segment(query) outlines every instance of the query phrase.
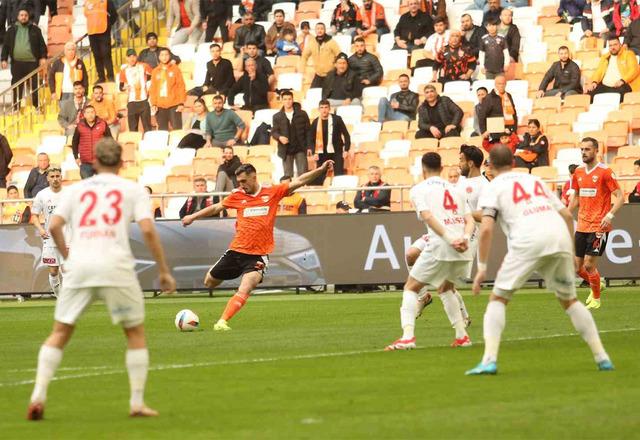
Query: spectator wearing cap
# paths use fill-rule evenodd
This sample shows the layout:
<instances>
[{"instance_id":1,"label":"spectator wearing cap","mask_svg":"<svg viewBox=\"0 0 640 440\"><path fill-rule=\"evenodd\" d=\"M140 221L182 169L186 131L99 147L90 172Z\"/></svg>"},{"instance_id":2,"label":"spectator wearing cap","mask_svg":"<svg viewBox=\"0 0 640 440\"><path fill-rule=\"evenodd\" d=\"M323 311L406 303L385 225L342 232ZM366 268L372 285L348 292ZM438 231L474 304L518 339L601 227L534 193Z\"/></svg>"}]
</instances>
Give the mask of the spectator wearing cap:
<instances>
[{"instance_id":1,"label":"spectator wearing cap","mask_svg":"<svg viewBox=\"0 0 640 440\"><path fill-rule=\"evenodd\" d=\"M369 35L374 32L376 33L379 40L382 35L390 32L385 13L385 8L379 3L372 0L364 0L361 12L362 23L361 28L356 28L356 35L366 38Z\"/></svg>"},{"instance_id":2,"label":"spectator wearing cap","mask_svg":"<svg viewBox=\"0 0 640 440\"><path fill-rule=\"evenodd\" d=\"M148 47L144 49L139 53L138 58L138 62L146 64L152 69L156 68L159 63L159 52L165 47L158 46L158 37L156 33L152 32L146 34L146 41ZM181 60L180 58L171 52L170 51L171 63L174 64L180 64Z\"/></svg>"},{"instance_id":3,"label":"spectator wearing cap","mask_svg":"<svg viewBox=\"0 0 640 440\"><path fill-rule=\"evenodd\" d=\"M510 62L510 56L506 40L503 36L498 34L498 21L491 21L486 25L487 33L481 39L479 55L479 63L482 73L489 79L493 79L502 74L507 70Z\"/></svg>"},{"instance_id":4,"label":"spectator wearing cap","mask_svg":"<svg viewBox=\"0 0 640 440\"><path fill-rule=\"evenodd\" d=\"M189 95L200 96L210 94L221 94L227 96L229 89L234 85L234 79L233 66L230 60L221 57L221 46L215 43L210 45L210 51L212 58L206 65L206 76L203 85L195 88L189 91Z\"/></svg>"},{"instance_id":5,"label":"spectator wearing cap","mask_svg":"<svg viewBox=\"0 0 640 440\"><path fill-rule=\"evenodd\" d=\"M269 108L268 98L269 86L268 77L257 71L257 66L256 61L252 58L245 59L245 72L235 83L231 88L229 92L229 105L237 109L249 110L253 112L263 109ZM243 93L244 105L241 107L235 104L235 98L238 93Z\"/></svg>"},{"instance_id":6,"label":"spectator wearing cap","mask_svg":"<svg viewBox=\"0 0 640 440\"><path fill-rule=\"evenodd\" d=\"M380 98L378 106L378 122L383 122L393 120L397 120L410 121L415 119L419 100L419 95L409 89L410 79L407 74L401 74L398 79L399 91L392 94L388 100L386 97Z\"/></svg>"},{"instance_id":7,"label":"spectator wearing cap","mask_svg":"<svg viewBox=\"0 0 640 440\"><path fill-rule=\"evenodd\" d=\"M73 136L72 145L72 151L77 164L80 168L80 174L82 179L88 178L94 175L93 163L95 158L95 146L99 140L106 137L110 138L112 137L107 123L103 120L97 117L95 108L89 104L84 111L84 118L80 120Z\"/></svg>"},{"instance_id":8,"label":"spectator wearing cap","mask_svg":"<svg viewBox=\"0 0 640 440\"><path fill-rule=\"evenodd\" d=\"M254 15L248 12L243 15L243 25L239 28L236 31L235 37L233 45L237 54L244 54L247 43L251 42L256 43L262 54L265 50L265 40L266 34L264 28L260 25L256 24Z\"/></svg>"},{"instance_id":9,"label":"spectator wearing cap","mask_svg":"<svg viewBox=\"0 0 640 440\"><path fill-rule=\"evenodd\" d=\"M313 62L315 74L311 84L312 89L322 87L325 79L328 74L334 67L334 62L336 58L341 52L340 48L333 38L326 33L326 29L324 23L317 23L315 27L315 38L311 39L306 43L302 54L301 63L299 67L299 71L304 71L310 57Z\"/></svg>"},{"instance_id":10,"label":"spectator wearing cap","mask_svg":"<svg viewBox=\"0 0 640 440\"><path fill-rule=\"evenodd\" d=\"M585 4L581 26L584 33L584 37L598 37L603 39L607 39L610 33L615 35L615 25L613 21L613 1L609 0L591 0Z\"/></svg>"},{"instance_id":11,"label":"spectator wearing cap","mask_svg":"<svg viewBox=\"0 0 640 440\"><path fill-rule=\"evenodd\" d=\"M568 47L562 46L558 49L559 61L554 62L546 73L541 82L537 94L538 99L544 96L559 96L563 98L566 96L582 93L581 78L581 72L579 67L574 61L570 59L570 53ZM548 88L552 82L553 84L549 90Z\"/></svg>"},{"instance_id":12,"label":"spectator wearing cap","mask_svg":"<svg viewBox=\"0 0 640 440\"><path fill-rule=\"evenodd\" d=\"M503 9L500 4L500 0L488 0L487 3L488 9L484 12L482 25L486 25L491 22L499 22L501 13Z\"/></svg>"},{"instance_id":13,"label":"spectator wearing cap","mask_svg":"<svg viewBox=\"0 0 640 440\"><path fill-rule=\"evenodd\" d=\"M482 26L474 25L472 17L468 14L463 14L461 18L461 31L463 34L463 44L468 44L471 48L475 57L478 57L480 49L482 37L487 33L486 28Z\"/></svg>"},{"instance_id":14,"label":"spectator wearing cap","mask_svg":"<svg viewBox=\"0 0 640 440\"><path fill-rule=\"evenodd\" d=\"M618 38L614 36L608 38L608 52L601 56L598 67L592 76L591 81L586 87L586 91L591 95L592 99L596 95L602 93L619 93L621 103L625 93L640 90L640 70L636 56L632 51L622 46Z\"/></svg>"},{"instance_id":15,"label":"spectator wearing cap","mask_svg":"<svg viewBox=\"0 0 640 440\"><path fill-rule=\"evenodd\" d=\"M152 114L156 113L156 118L159 130L169 130L169 124L173 130L182 128L182 113L186 96L185 84L182 73L177 65L171 62L171 51L165 47L159 50L159 56L160 64L152 71L151 78L151 84L149 90L149 98Z\"/></svg>"},{"instance_id":16,"label":"spectator wearing cap","mask_svg":"<svg viewBox=\"0 0 640 440\"><path fill-rule=\"evenodd\" d=\"M89 103L89 105L93 106L98 117L106 122L109 127L112 137L117 138L120 128L118 117L113 99L104 95L104 88L100 85L96 84L93 88L93 94L92 99Z\"/></svg>"},{"instance_id":17,"label":"spectator wearing cap","mask_svg":"<svg viewBox=\"0 0 640 440\"><path fill-rule=\"evenodd\" d=\"M127 117L128 129L131 131L138 131L138 122L140 121L145 132L152 130L151 119L151 112L148 97L148 81L151 77L152 71L148 64L138 62L138 57L134 49L128 49L127 54L127 62L122 68L119 74L119 91L127 93Z\"/></svg>"},{"instance_id":18,"label":"spectator wearing cap","mask_svg":"<svg viewBox=\"0 0 640 440\"><path fill-rule=\"evenodd\" d=\"M25 202L18 202L8 203L5 199L5 203L2 204L2 224L16 224L29 223L30 221L31 213L29 205ZM14 185L7 186L7 200L15 200L20 198L18 188Z\"/></svg>"},{"instance_id":19,"label":"spectator wearing cap","mask_svg":"<svg viewBox=\"0 0 640 440\"><path fill-rule=\"evenodd\" d=\"M229 28L231 25L233 1L231 0L201 0L201 17L203 22L202 27L205 32L204 42L212 42L214 37L218 29L220 30L220 34L223 42L229 42Z\"/></svg>"},{"instance_id":20,"label":"spectator wearing cap","mask_svg":"<svg viewBox=\"0 0 640 440\"><path fill-rule=\"evenodd\" d=\"M390 211L390 204L391 190L379 189L372 189L370 190L362 190L357 193L354 199L354 205L360 212L365 211L369 212L382 211ZM370 166L368 170L368 182L363 186L370 187L379 187L388 186L388 184L382 181L381 171L378 166Z\"/></svg>"},{"instance_id":21,"label":"spectator wearing cap","mask_svg":"<svg viewBox=\"0 0 640 440\"><path fill-rule=\"evenodd\" d=\"M280 200L278 207L277 215L285 216L300 215L307 215L307 205L306 200L299 192L295 192ZM280 179L280 183L291 183L293 177L286 175Z\"/></svg>"},{"instance_id":22,"label":"spectator wearing cap","mask_svg":"<svg viewBox=\"0 0 640 440\"><path fill-rule=\"evenodd\" d=\"M523 141L519 143L515 152L515 163L517 167L525 167L530 170L535 167L549 165L549 157L548 153L549 147L549 143L547 137L542 133L540 123L537 119L529 119L528 124L528 132L524 134Z\"/></svg>"},{"instance_id":23,"label":"spectator wearing cap","mask_svg":"<svg viewBox=\"0 0 640 440\"><path fill-rule=\"evenodd\" d=\"M504 118L504 123L505 131L509 133L516 132L518 117L514 101L510 93L506 92L506 79L504 75L499 75L495 78L494 85L494 89L486 96L482 102L478 116L480 133L486 138L491 137L492 134L487 131L487 118L501 117Z\"/></svg>"},{"instance_id":24,"label":"spectator wearing cap","mask_svg":"<svg viewBox=\"0 0 640 440\"><path fill-rule=\"evenodd\" d=\"M62 101L73 98L73 84L77 81L82 82L86 90L88 87L88 77L85 64L81 59L77 57L77 50L75 42L67 42L64 47L64 51L63 56L54 61L48 71L48 81L52 98Z\"/></svg>"},{"instance_id":25,"label":"spectator wearing cap","mask_svg":"<svg viewBox=\"0 0 640 440\"><path fill-rule=\"evenodd\" d=\"M347 156L351 145L351 140L350 135L342 118L338 115L331 113L331 103L327 100L321 100L319 104L319 116L312 122L310 130L310 139L308 143L310 146L309 153L316 162L317 167L321 167L323 163L329 160L334 160L334 175L344 175L344 160ZM326 176L320 176L312 185L322 185Z\"/></svg>"},{"instance_id":26,"label":"spectator wearing cap","mask_svg":"<svg viewBox=\"0 0 640 440\"><path fill-rule=\"evenodd\" d=\"M88 105L88 101L85 95L85 89L83 83L80 81L76 81L73 86L73 98L65 100L60 104L60 110L57 119L59 124L65 131L65 135L69 136L73 134L79 121L83 116L84 108Z\"/></svg>"},{"instance_id":27,"label":"spectator wearing cap","mask_svg":"<svg viewBox=\"0 0 640 440\"><path fill-rule=\"evenodd\" d=\"M408 12L402 15L394 31L395 42L394 49L407 49L410 54L413 49L424 47L428 37L434 33L434 26L432 17L427 13L421 11L419 0L409 0L408 5Z\"/></svg>"},{"instance_id":28,"label":"spectator wearing cap","mask_svg":"<svg viewBox=\"0 0 640 440\"><path fill-rule=\"evenodd\" d=\"M111 27L116 24L119 18L116 8L112 0L85 0L84 5L84 12L87 22L87 33L97 72L97 82L115 81L115 77L111 51Z\"/></svg>"},{"instance_id":29,"label":"spectator wearing cap","mask_svg":"<svg viewBox=\"0 0 640 440\"><path fill-rule=\"evenodd\" d=\"M634 188L632 192L629 195L628 199L629 203L640 203L640 181ZM636 160L634 163L634 172L636 176L640 176L640 160Z\"/></svg>"},{"instance_id":30,"label":"spectator wearing cap","mask_svg":"<svg viewBox=\"0 0 640 440\"><path fill-rule=\"evenodd\" d=\"M352 3L351 0L340 0L340 1L333 11L331 22L331 33L334 34L352 35L356 33L356 29L361 29L362 25L362 19L359 7Z\"/></svg>"},{"instance_id":31,"label":"spectator wearing cap","mask_svg":"<svg viewBox=\"0 0 640 440\"><path fill-rule=\"evenodd\" d=\"M175 27L171 41L170 46L187 43L196 44L200 41L202 34L200 27L201 21L201 0L170 0L166 23L167 27L168 35L171 35L174 28Z\"/></svg>"},{"instance_id":32,"label":"spectator wearing cap","mask_svg":"<svg viewBox=\"0 0 640 440\"><path fill-rule=\"evenodd\" d=\"M520 44L521 38L517 25L513 24L513 11L510 9L503 9L500 15L500 22L497 33L505 38L510 58L510 63L517 63L519 59Z\"/></svg>"},{"instance_id":33,"label":"spectator wearing cap","mask_svg":"<svg viewBox=\"0 0 640 440\"><path fill-rule=\"evenodd\" d=\"M13 153L10 147L10 145L7 139L4 135L0 134L0 188L6 188L6 178L10 171L9 165L13 157Z\"/></svg>"},{"instance_id":34,"label":"spectator wearing cap","mask_svg":"<svg viewBox=\"0 0 640 440\"><path fill-rule=\"evenodd\" d=\"M348 59L349 69L355 73L356 77L355 88L355 95L361 97L363 88L371 86L378 86L382 81L384 72L379 60L376 56L367 51L365 42L363 38L357 37L354 41L354 53Z\"/></svg>"},{"instance_id":35,"label":"spectator wearing cap","mask_svg":"<svg viewBox=\"0 0 640 440\"><path fill-rule=\"evenodd\" d=\"M271 135L277 142L277 154L282 159L284 174L290 176L294 176L294 161L297 171L298 176L308 171L307 152L310 136L310 123L308 115L301 107L299 103L294 102L293 92L285 91L281 95L281 99L283 106L278 112L273 115Z\"/></svg>"},{"instance_id":36,"label":"spectator wearing cap","mask_svg":"<svg viewBox=\"0 0 640 440\"><path fill-rule=\"evenodd\" d=\"M49 186L48 180L46 175L50 165L50 161L48 155L45 153L39 153L37 157L37 167L32 168L26 181L24 189L24 198L33 198L43 189Z\"/></svg>"},{"instance_id":37,"label":"spectator wearing cap","mask_svg":"<svg viewBox=\"0 0 640 440\"><path fill-rule=\"evenodd\" d=\"M462 45L462 35L460 31L453 30L450 34L449 39L449 43L437 53L435 60L437 63L437 68L434 74L439 72L438 81L444 84L450 81L471 81L473 75L476 67L476 59L471 48L467 45Z\"/></svg>"},{"instance_id":38,"label":"spectator wearing cap","mask_svg":"<svg viewBox=\"0 0 640 440\"><path fill-rule=\"evenodd\" d=\"M434 28L435 32L428 37L424 47L424 58L417 61L415 66L416 68L425 67L434 67L435 71L438 65L437 58L438 55L448 43L449 39L449 32L447 29L447 23L445 18L437 17L434 21Z\"/></svg>"},{"instance_id":39,"label":"spectator wearing cap","mask_svg":"<svg viewBox=\"0 0 640 440\"><path fill-rule=\"evenodd\" d=\"M348 57L345 53L340 53L336 59L334 70L329 73L324 81L322 89L322 100L328 100L331 105L335 107L345 105L358 104L361 97L361 90L357 86L357 77L355 72L349 68ZM357 94L360 90L360 95Z\"/></svg>"},{"instance_id":40,"label":"spectator wearing cap","mask_svg":"<svg viewBox=\"0 0 640 440\"><path fill-rule=\"evenodd\" d=\"M440 139L445 137L460 136L461 124L464 113L460 107L456 104L447 96L439 96L435 88L432 84L427 84L424 89L425 95L425 100L418 109L418 125L419 129L416 134L416 139L423 138L433 138Z\"/></svg>"},{"instance_id":41,"label":"spectator wearing cap","mask_svg":"<svg viewBox=\"0 0 640 440\"><path fill-rule=\"evenodd\" d=\"M277 9L273 12L274 22L265 34L265 44L266 54L269 56L274 56L278 51L276 47L277 42L284 39L284 30L292 32L293 37L293 41L295 41L296 35L296 30L295 25L289 22L285 21L285 14L283 9ZM300 55L300 53L293 53L296 55Z\"/></svg>"}]
</instances>

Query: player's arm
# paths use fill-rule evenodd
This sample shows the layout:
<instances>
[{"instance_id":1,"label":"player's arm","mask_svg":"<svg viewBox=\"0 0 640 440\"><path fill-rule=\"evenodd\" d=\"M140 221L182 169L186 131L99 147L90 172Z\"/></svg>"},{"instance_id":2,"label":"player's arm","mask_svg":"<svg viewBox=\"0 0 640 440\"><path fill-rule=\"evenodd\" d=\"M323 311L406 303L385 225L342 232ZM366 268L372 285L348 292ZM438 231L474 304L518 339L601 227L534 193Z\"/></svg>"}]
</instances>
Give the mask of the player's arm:
<instances>
[{"instance_id":1,"label":"player's arm","mask_svg":"<svg viewBox=\"0 0 640 440\"><path fill-rule=\"evenodd\" d=\"M472 290L474 295L480 294L481 284L486 278L487 263L489 256L495 222L498 213L496 209L490 208L484 208L482 220L480 227L477 272L474 281Z\"/></svg>"},{"instance_id":2,"label":"player's arm","mask_svg":"<svg viewBox=\"0 0 640 440\"><path fill-rule=\"evenodd\" d=\"M563 208L559 210L558 211L558 212L561 216L565 222L569 231L571 237L575 236L574 235L574 221L573 216L571 212L568 208Z\"/></svg>"},{"instance_id":3,"label":"player's arm","mask_svg":"<svg viewBox=\"0 0 640 440\"><path fill-rule=\"evenodd\" d=\"M611 192L614 197L614 202L609 212L603 218L600 225L602 229L607 229L611 227L612 221L616 214L619 209L621 209L624 204L624 196L622 191L619 187Z\"/></svg>"},{"instance_id":4,"label":"player's arm","mask_svg":"<svg viewBox=\"0 0 640 440\"><path fill-rule=\"evenodd\" d=\"M153 220L149 218L144 218L138 222L144 240L147 247L150 251L157 264L161 291L164 293L174 293L176 289L176 284L175 280L171 274L169 267L166 261L163 249Z\"/></svg>"},{"instance_id":5,"label":"player's arm","mask_svg":"<svg viewBox=\"0 0 640 440\"><path fill-rule=\"evenodd\" d=\"M183 226L189 226L193 221L202 217L218 216L224 209L222 202L217 203L204 208L190 215L183 217L182 222Z\"/></svg>"},{"instance_id":6,"label":"player's arm","mask_svg":"<svg viewBox=\"0 0 640 440\"><path fill-rule=\"evenodd\" d=\"M63 229L64 231L65 221L63 217L54 214L51 218L49 226L49 232L54 241L58 250L64 259L68 259L68 249L66 244Z\"/></svg>"},{"instance_id":7,"label":"player's arm","mask_svg":"<svg viewBox=\"0 0 640 440\"><path fill-rule=\"evenodd\" d=\"M303 174L293 179L289 185L289 194L293 193L295 190L312 182L319 177L333 168L334 161L328 160L322 164L322 166L313 170Z\"/></svg>"},{"instance_id":8,"label":"player's arm","mask_svg":"<svg viewBox=\"0 0 640 440\"><path fill-rule=\"evenodd\" d=\"M454 244L461 237L452 236L430 211L426 210L422 210L420 213L420 217L430 230L434 232L445 240L449 244L453 246Z\"/></svg>"},{"instance_id":9,"label":"player's arm","mask_svg":"<svg viewBox=\"0 0 640 440\"><path fill-rule=\"evenodd\" d=\"M471 212L472 217L475 222L480 223L482 222L483 215L481 210L477 210Z\"/></svg>"},{"instance_id":10,"label":"player's arm","mask_svg":"<svg viewBox=\"0 0 640 440\"><path fill-rule=\"evenodd\" d=\"M49 233L45 230L40 221L39 212L36 212L32 210L32 214L30 218L30 223L35 226L40 236L44 239L49 238Z\"/></svg>"}]
</instances>

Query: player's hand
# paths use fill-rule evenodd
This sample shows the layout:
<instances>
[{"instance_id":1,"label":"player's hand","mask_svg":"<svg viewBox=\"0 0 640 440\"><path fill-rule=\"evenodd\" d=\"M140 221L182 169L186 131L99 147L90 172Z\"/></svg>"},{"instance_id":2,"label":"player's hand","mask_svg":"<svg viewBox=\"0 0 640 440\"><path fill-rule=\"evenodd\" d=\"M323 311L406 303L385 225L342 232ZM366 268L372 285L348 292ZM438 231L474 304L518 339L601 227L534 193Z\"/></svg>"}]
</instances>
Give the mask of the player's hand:
<instances>
[{"instance_id":1,"label":"player's hand","mask_svg":"<svg viewBox=\"0 0 640 440\"><path fill-rule=\"evenodd\" d=\"M176 292L176 282L174 278L171 274L167 272L168 273L160 273L159 278L160 286L162 293L168 294L172 294Z\"/></svg>"},{"instance_id":2,"label":"player's hand","mask_svg":"<svg viewBox=\"0 0 640 440\"><path fill-rule=\"evenodd\" d=\"M187 216L183 217L182 222L183 226L185 227L193 223L194 219L192 215L185 215Z\"/></svg>"},{"instance_id":3,"label":"player's hand","mask_svg":"<svg viewBox=\"0 0 640 440\"><path fill-rule=\"evenodd\" d=\"M605 216L602 220L600 224L600 229L604 231L605 231L611 228L612 224L610 219Z\"/></svg>"},{"instance_id":4,"label":"player's hand","mask_svg":"<svg viewBox=\"0 0 640 440\"><path fill-rule=\"evenodd\" d=\"M463 239L458 239L451 243L451 245L456 251L461 253L466 251L468 248L468 242L466 239L462 238Z\"/></svg>"},{"instance_id":5,"label":"player's hand","mask_svg":"<svg viewBox=\"0 0 640 440\"><path fill-rule=\"evenodd\" d=\"M321 168L325 171L329 171L333 169L334 163L334 161L332 160L328 160L324 162Z\"/></svg>"},{"instance_id":6,"label":"player's hand","mask_svg":"<svg viewBox=\"0 0 640 440\"><path fill-rule=\"evenodd\" d=\"M477 295L480 293L481 289L481 285L484 280L485 280L486 276L486 271L482 270L478 270L474 279L472 290L473 295Z\"/></svg>"}]
</instances>

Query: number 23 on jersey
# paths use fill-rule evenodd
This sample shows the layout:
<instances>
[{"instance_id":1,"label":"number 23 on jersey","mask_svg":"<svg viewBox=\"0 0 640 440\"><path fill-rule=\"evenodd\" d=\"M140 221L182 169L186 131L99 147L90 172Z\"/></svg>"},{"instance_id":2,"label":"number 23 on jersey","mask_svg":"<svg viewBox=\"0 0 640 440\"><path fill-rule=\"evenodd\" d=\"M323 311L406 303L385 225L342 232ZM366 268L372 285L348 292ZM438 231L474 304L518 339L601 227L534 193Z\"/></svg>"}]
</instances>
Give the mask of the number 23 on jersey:
<instances>
[{"instance_id":1,"label":"number 23 on jersey","mask_svg":"<svg viewBox=\"0 0 640 440\"><path fill-rule=\"evenodd\" d=\"M117 190L112 190L106 193L104 197L108 208L100 215L95 212L99 201L99 195L94 191L90 190L83 193L80 199L81 203L86 203L86 207L83 212L79 226L86 227L96 226L99 220L110 226L118 223L122 217L122 205L123 197L121 191Z\"/></svg>"}]
</instances>

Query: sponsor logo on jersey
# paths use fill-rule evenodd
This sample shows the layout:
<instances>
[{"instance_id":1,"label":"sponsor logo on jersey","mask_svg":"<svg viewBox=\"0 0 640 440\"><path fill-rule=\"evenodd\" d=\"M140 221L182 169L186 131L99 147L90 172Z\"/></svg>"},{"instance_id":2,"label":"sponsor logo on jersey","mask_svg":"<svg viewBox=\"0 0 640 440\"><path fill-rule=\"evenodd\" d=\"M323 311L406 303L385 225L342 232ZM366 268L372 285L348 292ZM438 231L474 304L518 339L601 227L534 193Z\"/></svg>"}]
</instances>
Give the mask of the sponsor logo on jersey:
<instances>
[{"instance_id":1,"label":"sponsor logo on jersey","mask_svg":"<svg viewBox=\"0 0 640 440\"><path fill-rule=\"evenodd\" d=\"M592 179L594 183L596 183L598 179L598 177L599 176L596 175L592 176Z\"/></svg>"},{"instance_id":2,"label":"sponsor logo on jersey","mask_svg":"<svg viewBox=\"0 0 640 440\"><path fill-rule=\"evenodd\" d=\"M261 206L259 207L253 207L245 208L243 212L243 216L246 217L253 217L264 216L268 215L269 210L269 206Z\"/></svg>"},{"instance_id":3,"label":"sponsor logo on jersey","mask_svg":"<svg viewBox=\"0 0 640 440\"><path fill-rule=\"evenodd\" d=\"M263 203L267 203L269 200L269 196L261 196L261 201L262 199Z\"/></svg>"},{"instance_id":4,"label":"sponsor logo on jersey","mask_svg":"<svg viewBox=\"0 0 640 440\"><path fill-rule=\"evenodd\" d=\"M597 193L597 189L595 188L580 188L579 192L579 196L582 197L595 197Z\"/></svg>"}]
</instances>

